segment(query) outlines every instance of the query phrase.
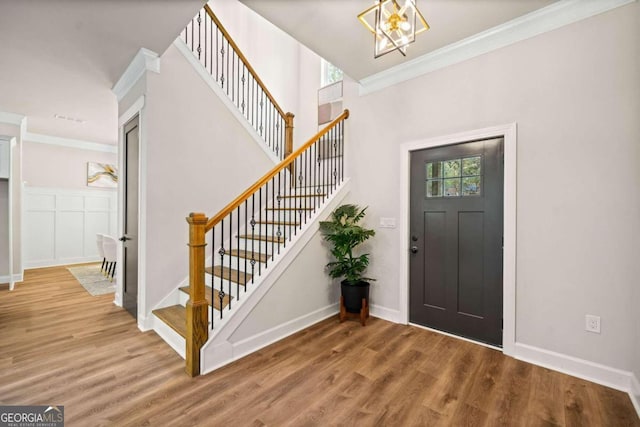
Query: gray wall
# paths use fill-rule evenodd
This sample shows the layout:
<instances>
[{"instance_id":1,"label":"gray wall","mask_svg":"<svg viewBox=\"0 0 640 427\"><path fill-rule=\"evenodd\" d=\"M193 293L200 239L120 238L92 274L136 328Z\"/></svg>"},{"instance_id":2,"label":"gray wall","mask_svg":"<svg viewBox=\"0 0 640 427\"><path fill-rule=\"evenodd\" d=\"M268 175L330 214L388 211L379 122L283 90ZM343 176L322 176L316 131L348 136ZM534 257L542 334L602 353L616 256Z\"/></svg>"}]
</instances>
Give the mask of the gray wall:
<instances>
[{"instance_id":1,"label":"gray wall","mask_svg":"<svg viewBox=\"0 0 640 427\"><path fill-rule=\"evenodd\" d=\"M349 85L347 99L352 114L349 120L349 165L354 185L351 200L370 207L369 216L375 224L379 217L400 217L400 187L400 143L503 124L518 122L517 187L517 342L581 358L625 370L640 369L634 335L640 312L632 297L640 276L639 249L640 179L640 67L638 56L640 49L640 4L634 3L594 17L359 98L354 85ZM379 279L372 291L372 303L394 310L399 310L398 253L406 248L400 245L399 228L376 235L371 262L371 275ZM585 313L602 317L602 333L598 335L584 331Z\"/></svg>"},{"instance_id":2,"label":"gray wall","mask_svg":"<svg viewBox=\"0 0 640 427\"><path fill-rule=\"evenodd\" d=\"M145 314L152 309L188 275L188 226L184 218L191 212L203 212L211 217L270 169L273 165L264 152L249 136L246 131L177 49L173 45L161 56L161 74L148 73L145 111L147 154L146 180L147 184L146 227L147 236L146 279L147 290Z\"/></svg>"}]
</instances>

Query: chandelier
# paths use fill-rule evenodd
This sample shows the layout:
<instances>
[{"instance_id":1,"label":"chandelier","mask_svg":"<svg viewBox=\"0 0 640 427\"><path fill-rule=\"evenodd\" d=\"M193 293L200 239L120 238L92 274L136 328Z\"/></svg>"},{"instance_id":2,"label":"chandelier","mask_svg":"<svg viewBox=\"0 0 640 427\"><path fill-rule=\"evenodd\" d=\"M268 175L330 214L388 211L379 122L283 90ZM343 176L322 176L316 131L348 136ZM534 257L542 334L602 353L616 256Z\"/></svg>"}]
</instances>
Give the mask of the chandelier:
<instances>
[{"instance_id":1,"label":"chandelier","mask_svg":"<svg viewBox=\"0 0 640 427\"><path fill-rule=\"evenodd\" d=\"M429 29L428 24L416 6L416 0L376 0L375 4L358 15L358 18L366 28L374 34L374 59L397 49L405 57L407 46L415 41L415 36Z\"/></svg>"}]
</instances>

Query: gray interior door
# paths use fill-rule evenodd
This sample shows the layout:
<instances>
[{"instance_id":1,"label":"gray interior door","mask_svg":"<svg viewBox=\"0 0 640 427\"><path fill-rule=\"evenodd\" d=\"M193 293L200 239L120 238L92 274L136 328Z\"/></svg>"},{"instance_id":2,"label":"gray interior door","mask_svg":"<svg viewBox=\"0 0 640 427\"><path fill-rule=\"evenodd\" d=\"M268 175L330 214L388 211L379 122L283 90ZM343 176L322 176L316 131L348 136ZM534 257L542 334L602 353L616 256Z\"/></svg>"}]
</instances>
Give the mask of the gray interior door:
<instances>
[{"instance_id":1,"label":"gray interior door","mask_svg":"<svg viewBox=\"0 0 640 427\"><path fill-rule=\"evenodd\" d=\"M124 181L124 234L120 239L123 243L123 306L131 315L137 318L138 287L138 205L139 179L139 119L137 116L124 126L124 169L123 173Z\"/></svg>"},{"instance_id":2,"label":"gray interior door","mask_svg":"<svg viewBox=\"0 0 640 427\"><path fill-rule=\"evenodd\" d=\"M503 191L503 138L498 138L416 151L411 154L410 239L410 322L422 325L498 346L502 346L502 297Z\"/></svg>"}]
</instances>

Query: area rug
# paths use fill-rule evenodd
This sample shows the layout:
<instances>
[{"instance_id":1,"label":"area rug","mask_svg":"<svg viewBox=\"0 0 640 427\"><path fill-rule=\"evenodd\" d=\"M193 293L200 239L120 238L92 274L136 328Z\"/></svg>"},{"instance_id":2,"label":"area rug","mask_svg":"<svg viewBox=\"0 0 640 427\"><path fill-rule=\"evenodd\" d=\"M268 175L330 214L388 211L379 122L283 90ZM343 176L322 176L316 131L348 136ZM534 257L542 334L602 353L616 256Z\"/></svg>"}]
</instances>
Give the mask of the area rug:
<instances>
[{"instance_id":1,"label":"area rug","mask_svg":"<svg viewBox=\"0 0 640 427\"><path fill-rule=\"evenodd\" d=\"M100 270L101 266L101 262L97 264L92 264L70 267L67 268L75 277L78 281L85 289L87 292L93 296L102 295L115 292L116 288L115 277L113 282L106 278Z\"/></svg>"}]
</instances>

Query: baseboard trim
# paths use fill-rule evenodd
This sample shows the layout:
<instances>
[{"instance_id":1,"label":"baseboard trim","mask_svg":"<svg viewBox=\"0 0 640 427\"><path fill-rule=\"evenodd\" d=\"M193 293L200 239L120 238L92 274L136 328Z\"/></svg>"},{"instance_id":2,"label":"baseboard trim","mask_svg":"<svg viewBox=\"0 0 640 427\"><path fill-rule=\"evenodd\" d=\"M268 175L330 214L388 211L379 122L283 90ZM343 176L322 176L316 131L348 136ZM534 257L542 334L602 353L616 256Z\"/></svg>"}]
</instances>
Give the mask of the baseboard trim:
<instances>
[{"instance_id":1,"label":"baseboard trim","mask_svg":"<svg viewBox=\"0 0 640 427\"><path fill-rule=\"evenodd\" d=\"M327 318L337 314L339 310L338 304L332 304L281 324L248 338L239 341L233 344L233 354L235 360L246 356L258 350L283 339L295 333Z\"/></svg>"},{"instance_id":2,"label":"baseboard trim","mask_svg":"<svg viewBox=\"0 0 640 427\"><path fill-rule=\"evenodd\" d=\"M402 324L401 315L399 310L395 310L391 309L381 306L373 304L370 304L370 315L379 318L395 323Z\"/></svg>"},{"instance_id":3,"label":"baseboard trim","mask_svg":"<svg viewBox=\"0 0 640 427\"><path fill-rule=\"evenodd\" d=\"M636 375L632 374L631 379L631 383L629 392L630 398L635 409L640 418L640 383Z\"/></svg>"},{"instance_id":4,"label":"baseboard trim","mask_svg":"<svg viewBox=\"0 0 640 427\"><path fill-rule=\"evenodd\" d=\"M230 358L226 360L221 361L213 366L204 373L208 373L259 350L283 339L291 335L312 325L337 314L339 310L338 304L332 304L291 320L250 337L231 344Z\"/></svg>"},{"instance_id":5,"label":"baseboard trim","mask_svg":"<svg viewBox=\"0 0 640 427\"><path fill-rule=\"evenodd\" d=\"M147 317L138 316L137 324L139 329L143 332L145 332L154 329L154 323L155 325L154 316L150 315Z\"/></svg>"},{"instance_id":6,"label":"baseboard trim","mask_svg":"<svg viewBox=\"0 0 640 427\"><path fill-rule=\"evenodd\" d=\"M576 377L599 384L618 390L630 393L631 389L633 373L621 370L597 363L567 355L520 343L516 343L514 358Z\"/></svg>"},{"instance_id":7,"label":"baseboard trim","mask_svg":"<svg viewBox=\"0 0 640 427\"><path fill-rule=\"evenodd\" d=\"M57 260L50 260L36 261L26 262L25 269L33 269L50 267L71 265L78 264L97 262L101 262L101 259L96 257L76 257L78 258L73 258Z\"/></svg>"},{"instance_id":8,"label":"baseboard trim","mask_svg":"<svg viewBox=\"0 0 640 427\"><path fill-rule=\"evenodd\" d=\"M6 284L11 282L11 276L9 275L3 275L1 276L0 277L0 284ZM13 274L13 282L22 282L23 280L23 274Z\"/></svg>"}]
</instances>

